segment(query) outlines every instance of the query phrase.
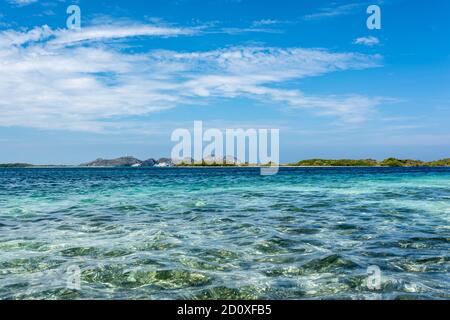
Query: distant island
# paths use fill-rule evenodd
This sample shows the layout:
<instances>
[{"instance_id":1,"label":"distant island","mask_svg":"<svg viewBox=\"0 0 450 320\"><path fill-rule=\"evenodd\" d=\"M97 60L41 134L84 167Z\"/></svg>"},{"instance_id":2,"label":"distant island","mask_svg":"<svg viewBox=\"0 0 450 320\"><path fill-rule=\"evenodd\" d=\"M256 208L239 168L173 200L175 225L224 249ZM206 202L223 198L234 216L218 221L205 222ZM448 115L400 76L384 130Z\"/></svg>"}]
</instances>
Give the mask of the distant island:
<instances>
[{"instance_id":1,"label":"distant island","mask_svg":"<svg viewBox=\"0 0 450 320\"><path fill-rule=\"evenodd\" d=\"M354 166L371 167L446 167L450 166L450 158L434 161L427 162L418 160L404 159L390 158L380 161L371 159L355 160L346 159L336 160L328 160L320 159L302 160L292 165L294 166L325 166L348 167Z\"/></svg>"},{"instance_id":2,"label":"distant island","mask_svg":"<svg viewBox=\"0 0 450 320\"><path fill-rule=\"evenodd\" d=\"M241 163L236 159L228 156L221 159L211 158L196 162L192 159L186 159L175 161L169 158L165 158L155 159L151 158L143 161L136 158L127 156L114 159L104 159L100 158L93 161L81 164L77 166L57 165L36 165L24 163L12 163L0 164L0 168L28 168L51 167L73 167L96 168L105 168L124 167L137 168L160 167L249 167L268 166L275 165L270 163L261 165L245 163ZM380 161L369 159L341 159L337 160L321 159L315 159L303 160L290 164L280 164L280 166L303 167L450 167L450 158L434 161L427 162L418 160L390 158Z\"/></svg>"}]
</instances>

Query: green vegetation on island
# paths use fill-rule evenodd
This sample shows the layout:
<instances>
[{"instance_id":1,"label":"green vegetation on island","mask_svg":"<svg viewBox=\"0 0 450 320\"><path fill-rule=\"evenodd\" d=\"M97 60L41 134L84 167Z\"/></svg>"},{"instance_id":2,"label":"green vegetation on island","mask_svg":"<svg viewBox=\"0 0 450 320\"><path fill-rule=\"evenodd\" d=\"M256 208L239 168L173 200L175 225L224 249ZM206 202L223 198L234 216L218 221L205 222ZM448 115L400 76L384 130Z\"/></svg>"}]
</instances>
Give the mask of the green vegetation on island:
<instances>
[{"instance_id":1,"label":"green vegetation on island","mask_svg":"<svg viewBox=\"0 0 450 320\"><path fill-rule=\"evenodd\" d=\"M384 160L379 163L380 166L391 167L416 167L427 166L427 163L419 160L415 160L407 159L405 160L393 158L389 158Z\"/></svg>"},{"instance_id":2,"label":"green vegetation on island","mask_svg":"<svg viewBox=\"0 0 450 320\"><path fill-rule=\"evenodd\" d=\"M244 167L249 165L243 164L239 164L214 162L208 162L203 161L199 162L191 162L193 163L185 162L180 162L175 165L175 166L180 167L235 167L240 166Z\"/></svg>"},{"instance_id":3,"label":"green vegetation on island","mask_svg":"<svg viewBox=\"0 0 450 320\"><path fill-rule=\"evenodd\" d=\"M380 161L371 159L355 160L345 159L337 160L317 159L303 160L291 165L294 166L324 166L347 167L355 166L364 167L446 167L450 166L450 158L440 160L436 161L426 162L418 160L404 159L390 158Z\"/></svg>"},{"instance_id":4,"label":"green vegetation on island","mask_svg":"<svg viewBox=\"0 0 450 320\"><path fill-rule=\"evenodd\" d=\"M450 167L450 158L446 158L441 160L433 161L427 163L428 166L437 167Z\"/></svg>"},{"instance_id":5,"label":"green vegetation on island","mask_svg":"<svg viewBox=\"0 0 450 320\"><path fill-rule=\"evenodd\" d=\"M370 159L360 160L355 160L345 159L337 160L315 159L311 159L309 160L302 160L295 164L292 165L297 166L337 166L341 167L360 166L377 166L378 162L375 160Z\"/></svg>"},{"instance_id":6,"label":"green vegetation on island","mask_svg":"<svg viewBox=\"0 0 450 320\"><path fill-rule=\"evenodd\" d=\"M0 164L0 168L20 168L33 167L33 165L24 163L7 163L5 164Z\"/></svg>"}]
</instances>

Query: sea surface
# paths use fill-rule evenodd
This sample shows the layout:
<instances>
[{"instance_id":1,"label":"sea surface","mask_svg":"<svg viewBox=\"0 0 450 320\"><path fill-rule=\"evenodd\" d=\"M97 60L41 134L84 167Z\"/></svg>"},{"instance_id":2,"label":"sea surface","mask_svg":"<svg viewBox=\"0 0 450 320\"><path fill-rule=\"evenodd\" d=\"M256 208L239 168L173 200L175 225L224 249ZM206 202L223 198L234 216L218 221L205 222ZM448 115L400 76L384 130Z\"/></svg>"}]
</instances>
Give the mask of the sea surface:
<instances>
[{"instance_id":1,"label":"sea surface","mask_svg":"<svg viewBox=\"0 0 450 320\"><path fill-rule=\"evenodd\" d=\"M320 299L450 299L450 168L283 168L276 176L260 176L258 168L64 169L0 169L0 299Z\"/></svg>"}]
</instances>

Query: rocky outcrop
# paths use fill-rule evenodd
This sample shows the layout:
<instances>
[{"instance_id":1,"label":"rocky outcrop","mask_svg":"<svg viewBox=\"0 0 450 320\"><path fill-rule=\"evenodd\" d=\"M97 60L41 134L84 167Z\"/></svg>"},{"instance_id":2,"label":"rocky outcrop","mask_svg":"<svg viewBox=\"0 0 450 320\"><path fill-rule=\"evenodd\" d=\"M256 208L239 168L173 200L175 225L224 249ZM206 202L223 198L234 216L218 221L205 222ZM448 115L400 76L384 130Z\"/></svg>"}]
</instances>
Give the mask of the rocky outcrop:
<instances>
[{"instance_id":1,"label":"rocky outcrop","mask_svg":"<svg viewBox=\"0 0 450 320\"><path fill-rule=\"evenodd\" d=\"M85 167L156 167L171 167L176 165L170 158L161 158L157 160L151 158L147 160L143 161L133 157L122 157L114 159L104 159L100 158L88 163L81 164L80 166Z\"/></svg>"},{"instance_id":2,"label":"rocky outcrop","mask_svg":"<svg viewBox=\"0 0 450 320\"><path fill-rule=\"evenodd\" d=\"M153 167L157 164L157 160L156 160L152 158L149 159L144 161L143 161L140 166L143 167Z\"/></svg>"},{"instance_id":3,"label":"rocky outcrop","mask_svg":"<svg viewBox=\"0 0 450 320\"><path fill-rule=\"evenodd\" d=\"M167 158L160 158L159 160L158 158L156 165L154 166L161 167L170 167L175 166L175 163L171 160L173 159Z\"/></svg>"},{"instance_id":4,"label":"rocky outcrop","mask_svg":"<svg viewBox=\"0 0 450 320\"><path fill-rule=\"evenodd\" d=\"M79 166L88 167L126 167L141 166L142 162L142 161L133 157L119 157L121 158L111 159L110 160L101 158L94 160L94 161L82 164Z\"/></svg>"}]
</instances>

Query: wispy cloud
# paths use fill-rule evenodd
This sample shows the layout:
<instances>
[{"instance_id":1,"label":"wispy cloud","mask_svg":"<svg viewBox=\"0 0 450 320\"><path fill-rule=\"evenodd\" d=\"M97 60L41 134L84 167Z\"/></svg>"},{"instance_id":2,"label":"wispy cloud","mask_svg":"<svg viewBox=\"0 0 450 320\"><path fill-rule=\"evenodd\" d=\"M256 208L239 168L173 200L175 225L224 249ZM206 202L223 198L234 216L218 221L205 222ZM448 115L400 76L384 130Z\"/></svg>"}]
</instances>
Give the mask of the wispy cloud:
<instances>
[{"instance_id":1,"label":"wispy cloud","mask_svg":"<svg viewBox=\"0 0 450 320\"><path fill-rule=\"evenodd\" d=\"M8 2L14 5L19 6L24 6L32 4L33 3L35 3L39 0L8 0Z\"/></svg>"},{"instance_id":2,"label":"wispy cloud","mask_svg":"<svg viewBox=\"0 0 450 320\"><path fill-rule=\"evenodd\" d=\"M317 114L336 117L347 122L362 122L384 98L370 97L353 94L342 96L310 96L297 89L283 89L281 85L293 80L324 75L331 72L371 68L381 66L382 56L353 53L336 53L320 49L257 47L236 47L200 52L153 51L135 54L108 44L108 39L131 38L142 36L159 37L196 34L192 29L137 25L110 26L99 25L87 28L79 32L52 29L48 26L38 27L25 32L10 30L0 32L0 55L2 63L0 70L0 126L19 126L37 128L100 132L124 126L132 131L133 118L186 104L197 104L212 98L230 98L243 96L293 108L301 108Z\"/></svg>"},{"instance_id":3,"label":"wispy cloud","mask_svg":"<svg viewBox=\"0 0 450 320\"><path fill-rule=\"evenodd\" d=\"M362 45L371 46L379 45L380 44L380 40L377 38L373 36L369 36L365 37L361 37L354 40L354 44L358 44Z\"/></svg>"},{"instance_id":4,"label":"wispy cloud","mask_svg":"<svg viewBox=\"0 0 450 320\"><path fill-rule=\"evenodd\" d=\"M282 20L272 19L263 19L259 20L253 21L252 25L253 27L270 26L285 24L291 23L292 22Z\"/></svg>"},{"instance_id":5,"label":"wispy cloud","mask_svg":"<svg viewBox=\"0 0 450 320\"><path fill-rule=\"evenodd\" d=\"M180 36L193 35L199 32L199 28L186 28L164 27L149 25L118 25L116 26L104 25L102 26L86 27L74 32L63 30L57 31L55 34L56 38L52 43L67 44L84 41L99 41L107 39L119 39L124 38L145 36L154 37L167 37Z\"/></svg>"},{"instance_id":6,"label":"wispy cloud","mask_svg":"<svg viewBox=\"0 0 450 320\"><path fill-rule=\"evenodd\" d=\"M353 69L362 69L375 67L381 65L381 57L377 55L368 56L354 53L331 53L325 50L313 49L291 48L285 49L261 47L240 47L206 52L188 53L183 54L171 52L160 54L167 55L163 60L174 61L191 66L190 73L186 81L182 83L183 92L200 97L225 97L232 98L243 95L251 97L272 103L283 104L287 107L306 109L317 114L337 117L346 122L362 122L373 112L373 108L377 105L392 100L379 97L372 98L354 94L343 96L309 96L298 90L274 89L270 85L283 83L292 80L322 75L331 72ZM198 68L201 72L195 73Z\"/></svg>"},{"instance_id":7,"label":"wispy cloud","mask_svg":"<svg viewBox=\"0 0 450 320\"><path fill-rule=\"evenodd\" d=\"M283 31L270 28L255 27L254 26L250 27L243 27L245 28L239 27L241 28L235 27L226 27L222 28L212 31L212 33L223 33L231 35L245 33L283 33L281 32Z\"/></svg>"},{"instance_id":8,"label":"wispy cloud","mask_svg":"<svg viewBox=\"0 0 450 320\"><path fill-rule=\"evenodd\" d=\"M54 30L45 25L41 27L37 27L27 32L8 30L2 32L0 39L3 43L8 42L13 45L22 45L31 42L37 42L45 40L47 44L56 45L54 44L65 45L69 45L79 42L90 41L88 42L135 37L168 37L194 35L199 32L200 28L185 28L169 27L150 25L135 24L131 25L111 25L89 26L78 30L58 29Z\"/></svg>"},{"instance_id":9,"label":"wispy cloud","mask_svg":"<svg viewBox=\"0 0 450 320\"><path fill-rule=\"evenodd\" d=\"M364 4L362 3L350 3L352 4L347 4L330 7L321 8L319 11L311 14L306 15L302 18L305 20L313 20L333 17L347 15L352 13L361 8Z\"/></svg>"}]
</instances>

